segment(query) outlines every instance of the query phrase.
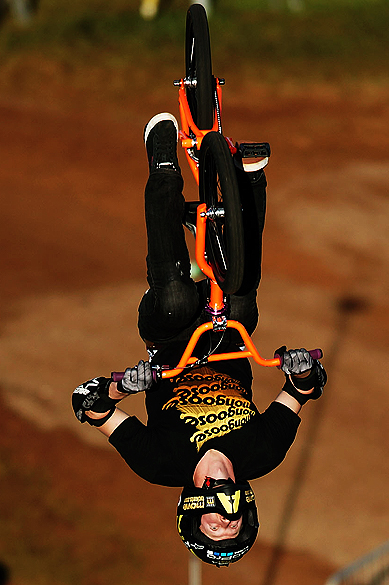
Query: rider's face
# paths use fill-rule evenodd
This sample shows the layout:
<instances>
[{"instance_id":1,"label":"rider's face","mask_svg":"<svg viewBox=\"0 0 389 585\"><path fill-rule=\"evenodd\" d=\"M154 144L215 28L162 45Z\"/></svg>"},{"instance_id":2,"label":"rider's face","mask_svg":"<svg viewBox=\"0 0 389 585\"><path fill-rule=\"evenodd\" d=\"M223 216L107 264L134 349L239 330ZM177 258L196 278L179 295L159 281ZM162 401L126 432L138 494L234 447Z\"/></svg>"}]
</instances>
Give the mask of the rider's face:
<instances>
[{"instance_id":1,"label":"rider's face","mask_svg":"<svg viewBox=\"0 0 389 585\"><path fill-rule=\"evenodd\" d=\"M216 541L219 540L224 540L234 538L238 535L242 524L242 516L237 520L230 520L217 513L209 513L207 514L203 514L201 518L200 529L206 536Z\"/></svg>"}]
</instances>

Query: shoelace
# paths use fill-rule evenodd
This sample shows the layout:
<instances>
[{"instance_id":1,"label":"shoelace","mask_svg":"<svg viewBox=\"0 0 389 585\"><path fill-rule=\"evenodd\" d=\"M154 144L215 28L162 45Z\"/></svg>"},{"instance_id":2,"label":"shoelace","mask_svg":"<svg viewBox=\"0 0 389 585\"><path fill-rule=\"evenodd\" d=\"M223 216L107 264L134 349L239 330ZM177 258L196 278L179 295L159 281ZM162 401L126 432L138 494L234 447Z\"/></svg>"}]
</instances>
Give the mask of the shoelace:
<instances>
[{"instance_id":1,"label":"shoelace","mask_svg":"<svg viewBox=\"0 0 389 585\"><path fill-rule=\"evenodd\" d=\"M174 161L175 157L175 143L174 146L171 142L167 143L163 142L156 136L154 144L154 158L158 160L158 166L170 166L175 167Z\"/></svg>"}]
</instances>

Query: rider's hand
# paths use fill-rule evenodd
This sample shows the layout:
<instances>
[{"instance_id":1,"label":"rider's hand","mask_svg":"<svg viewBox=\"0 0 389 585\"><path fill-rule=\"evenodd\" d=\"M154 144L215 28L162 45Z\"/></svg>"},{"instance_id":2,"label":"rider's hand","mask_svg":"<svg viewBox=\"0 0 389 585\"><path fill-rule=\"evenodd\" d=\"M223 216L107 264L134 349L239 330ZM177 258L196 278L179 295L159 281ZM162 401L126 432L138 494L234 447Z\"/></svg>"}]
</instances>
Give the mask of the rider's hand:
<instances>
[{"instance_id":1,"label":"rider's hand","mask_svg":"<svg viewBox=\"0 0 389 585\"><path fill-rule=\"evenodd\" d=\"M286 374L291 374L295 375L302 374L306 372L311 369L313 365L313 361L308 351L304 348L300 349L286 351L286 346L283 346L276 351L275 354L279 355L281 359L281 366L282 371Z\"/></svg>"},{"instance_id":2,"label":"rider's hand","mask_svg":"<svg viewBox=\"0 0 389 585\"><path fill-rule=\"evenodd\" d=\"M109 397L109 387L113 380L102 377L98 377L88 381L77 387L74 391L72 397L72 403L73 409L77 418L81 423L88 422L90 425L99 427L105 423L112 415L119 400L115 400ZM97 418L91 418L87 413L89 412L101 415Z\"/></svg>"},{"instance_id":3,"label":"rider's hand","mask_svg":"<svg viewBox=\"0 0 389 585\"><path fill-rule=\"evenodd\" d=\"M284 345L275 352L281 359L281 368L285 374L286 380L283 390L293 397L303 406L309 399L318 399L322 394L324 386L327 380L327 375L322 365L319 360L313 360L308 351L304 348L300 349L287 351Z\"/></svg>"},{"instance_id":4,"label":"rider's hand","mask_svg":"<svg viewBox=\"0 0 389 585\"><path fill-rule=\"evenodd\" d=\"M132 394L144 391L149 389L153 382L152 370L149 362L147 361L140 360L137 366L131 368L127 368L124 373L123 379L117 383L117 387L118 391L127 394Z\"/></svg>"}]
</instances>

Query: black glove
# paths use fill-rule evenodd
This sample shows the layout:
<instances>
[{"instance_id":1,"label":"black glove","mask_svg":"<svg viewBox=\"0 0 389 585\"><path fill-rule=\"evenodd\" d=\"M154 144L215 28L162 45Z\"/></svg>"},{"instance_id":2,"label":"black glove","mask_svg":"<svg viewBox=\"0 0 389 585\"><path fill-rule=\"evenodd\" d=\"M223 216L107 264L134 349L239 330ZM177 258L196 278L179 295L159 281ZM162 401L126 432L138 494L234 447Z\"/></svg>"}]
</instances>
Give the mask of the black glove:
<instances>
[{"instance_id":1,"label":"black glove","mask_svg":"<svg viewBox=\"0 0 389 585\"><path fill-rule=\"evenodd\" d=\"M324 368L319 360L313 360L308 351L304 348L300 349L287 351L286 345L276 350L275 355L281 357L281 368L285 374L286 380L283 390L296 399L302 406L310 399L316 400L321 396L327 380L327 375ZM295 375L303 373L309 370L311 370L308 376L301 378Z\"/></svg>"},{"instance_id":2,"label":"black glove","mask_svg":"<svg viewBox=\"0 0 389 585\"><path fill-rule=\"evenodd\" d=\"M124 373L123 379L116 383L118 391L128 394L132 394L144 391L150 388L153 382L152 370L149 362L147 361L140 360L137 366L131 368L127 368Z\"/></svg>"},{"instance_id":3,"label":"black glove","mask_svg":"<svg viewBox=\"0 0 389 585\"><path fill-rule=\"evenodd\" d=\"M115 410L116 405L120 400L111 399L108 394L110 385L113 379L109 378L99 377L88 381L77 387L74 391L72 397L72 405L77 418L81 423L88 422L91 426L101 427L111 417ZM106 416L100 419L93 419L85 415L86 411L101 413L109 411Z\"/></svg>"}]
</instances>

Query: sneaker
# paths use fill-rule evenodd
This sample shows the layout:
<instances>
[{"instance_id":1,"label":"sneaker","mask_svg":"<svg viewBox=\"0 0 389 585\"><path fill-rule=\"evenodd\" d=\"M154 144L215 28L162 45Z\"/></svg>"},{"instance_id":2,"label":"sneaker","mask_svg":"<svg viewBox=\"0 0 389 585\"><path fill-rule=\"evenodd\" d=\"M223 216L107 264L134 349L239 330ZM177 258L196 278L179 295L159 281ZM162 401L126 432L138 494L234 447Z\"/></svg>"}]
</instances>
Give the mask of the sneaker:
<instances>
[{"instance_id":1,"label":"sneaker","mask_svg":"<svg viewBox=\"0 0 389 585\"><path fill-rule=\"evenodd\" d=\"M180 169L177 156L178 126L177 122L173 115L166 113L161 113L153 117L146 126L144 132L144 139L149 165L150 173L160 170L171 170L180 173Z\"/></svg>"}]
</instances>

